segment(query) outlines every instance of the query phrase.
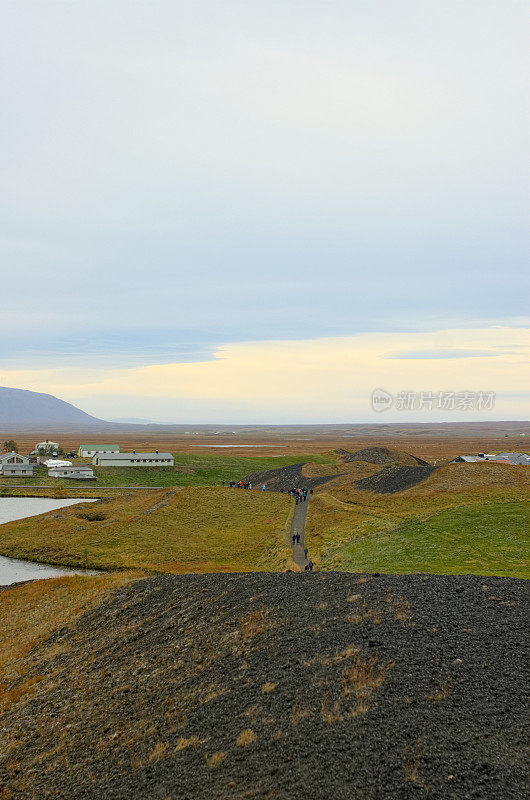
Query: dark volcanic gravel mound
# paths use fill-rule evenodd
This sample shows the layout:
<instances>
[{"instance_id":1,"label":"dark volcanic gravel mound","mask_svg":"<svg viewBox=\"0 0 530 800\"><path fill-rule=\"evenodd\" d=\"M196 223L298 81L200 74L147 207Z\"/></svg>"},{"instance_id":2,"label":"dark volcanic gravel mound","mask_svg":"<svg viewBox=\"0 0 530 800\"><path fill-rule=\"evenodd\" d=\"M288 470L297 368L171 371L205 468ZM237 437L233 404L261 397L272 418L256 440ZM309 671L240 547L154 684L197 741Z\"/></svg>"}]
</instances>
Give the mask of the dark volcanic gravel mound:
<instances>
[{"instance_id":1,"label":"dark volcanic gravel mound","mask_svg":"<svg viewBox=\"0 0 530 800\"><path fill-rule=\"evenodd\" d=\"M528 706L525 678L528 662L525 616L528 594L524 580L491 577L358 575L334 573L187 575L147 579L121 588L103 604L85 613L72 630L62 629L32 652L35 696L12 706L0 719L0 796L20 800L55 798L74 800L195 800L256 798L286 800L383 800L444 799L504 800L527 797L524 748Z\"/></svg>"},{"instance_id":2,"label":"dark volcanic gravel mound","mask_svg":"<svg viewBox=\"0 0 530 800\"><path fill-rule=\"evenodd\" d=\"M424 466L430 466L428 462L410 454L393 451L387 448L374 446L361 449L344 456L343 461L348 462L363 461L369 463L384 465L385 464L395 464L397 460L411 463L415 463Z\"/></svg>"},{"instance_id":3,"label":"dark volcanic gravel mound","mask_svg":"<svg viewBox=\"0 0 530 800\"><path fill-rule=\"evenodd\" d=\"M388 467L370 476L359 480L354 483L355 488L366 491L371 491L377 493L394 493L403 491L423 481L434 471L435 467L423 466L412 467L410 466L402 466L400 467Z\"/></svg>"},{"instance_id":4,"label":"dark volcanic gravel mound","mask_svg":"<svg viewBox=\"0 0 530 800\"><path fill-rule=\"evenodd\" d=\"M294 488L314 488L337 477L335 473L327 477L314 477L312 478L304 476L302 472L303 466L302 462L280 468L252 473L242 478L243 482L250 482L256 487L264 483L266 486L267 490L274 491L288 490Z\"/></svg>"}]
</instances>

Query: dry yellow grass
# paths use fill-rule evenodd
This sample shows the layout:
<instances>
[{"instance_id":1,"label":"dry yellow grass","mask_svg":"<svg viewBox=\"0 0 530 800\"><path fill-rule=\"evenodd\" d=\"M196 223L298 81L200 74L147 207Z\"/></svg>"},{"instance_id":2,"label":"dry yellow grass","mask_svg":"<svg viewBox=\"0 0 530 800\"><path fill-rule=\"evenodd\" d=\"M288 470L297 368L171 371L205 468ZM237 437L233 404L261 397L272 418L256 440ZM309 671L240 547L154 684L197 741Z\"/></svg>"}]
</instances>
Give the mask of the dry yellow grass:
<instances>
[{"instance_id":1,"label":"dry yellow grass","mask_svg":"<svg viewBox=\"0 0 530 800\"><path fill-rule=\"evenodd\" d=\"M73 624L83 611L102 600L105 595L114 589L140 576L132 573L115 573L101 576L70 576L38 581L15 587L0 592L0 706L4 707L33 689L39 680L34 678L22 685L12 686L10 682L24 674L27 655L37 643L46 639L56 629ZM61 648L55 648L54 655L59 654Z\"/></svg>"},{"instance_id":2,"label":"dry yellow grass","mask_svg":"<svg viewBox=\"0 0 530 800\"><path fill-rule=\"evenodd\" d=\"M378 664L378 659L376 655L364 661L358 653L354 653L351 664L342 671L342 681L343 693L345 696L353 694L358 698L366 700L370 698L373 693L384 681L388 672L393 665L393 661L385 664Z\"/></svg>"},{"instance_id":3,"label":"dry yellow grass","mask_svg":"<svg viewBox=\"0 0 530 800\"><path fill-rule=\"evenodd\" d=\"M247 746L255 741L257 737L255 733L252 729L248 728L240 733L236 741L236 745L240 747Z\"/></svg>"},{"instance_id":4,"label":"dry yellow grass","mask_svg":"<svg viewBox=\"0 0 530 800\"><path fill-rule=\"evenodd\" d=\"M210 756L206 755L205 759L208 766L213 769L219 767L227 757L227 753L223 751L218 751Z\"/></svg>"},{"instance_id":5,"label":"dry yellow grass","mask_svg":"<svg viewBox=\"0 0 530 800\"><path fill-rule=\"evenodd\" d=\"M251 611L240 620L240 631L243 639L250 639L265 632L270 626L267 618L269 611L267 608L259 608Z\"/></svg>"}]
</instances>

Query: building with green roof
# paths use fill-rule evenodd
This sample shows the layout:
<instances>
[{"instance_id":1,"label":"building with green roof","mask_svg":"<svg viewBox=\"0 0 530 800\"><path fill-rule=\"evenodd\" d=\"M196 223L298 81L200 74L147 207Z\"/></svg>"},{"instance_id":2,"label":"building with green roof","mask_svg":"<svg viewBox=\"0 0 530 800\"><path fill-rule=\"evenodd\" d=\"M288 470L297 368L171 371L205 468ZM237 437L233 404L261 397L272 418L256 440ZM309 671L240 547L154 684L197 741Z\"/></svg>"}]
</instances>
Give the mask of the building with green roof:
<instances>
[{"instance_id":1,"label":"building with green roof","mask_svg":"<svg viewBox=\"0 0 530 800\"><path fill-rule=\"evenodd\" d=\"M78 453L79 457L91 458L96 455L103 453L107 454L120 453L120 446L116 444L103 444L99 445L93 444L83 444L79 446Z\"/></svg>"}]
</instances>

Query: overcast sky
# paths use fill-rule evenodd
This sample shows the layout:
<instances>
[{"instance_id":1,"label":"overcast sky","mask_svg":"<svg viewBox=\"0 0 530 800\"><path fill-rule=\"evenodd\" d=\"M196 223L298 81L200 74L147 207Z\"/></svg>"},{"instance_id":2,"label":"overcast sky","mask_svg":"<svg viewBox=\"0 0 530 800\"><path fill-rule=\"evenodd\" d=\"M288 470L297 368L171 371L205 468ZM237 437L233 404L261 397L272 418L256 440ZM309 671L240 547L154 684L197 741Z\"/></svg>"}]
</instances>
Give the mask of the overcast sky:
<instances>
[{"instance_id":1,"label":"overcast sky","mask_svg":"<svg viewBox=\"0 0 530 800\"><path fill-rule=\"evenodd\" d=\"M528 310L528 26L528 4L522 0L325 0L63 1L0 3L0 215L0 384L55 393L99 416L137 416L176 421L359 421L370 418L370 388L433 390L494 390L513 399L497 406L496 418L527 418L528 359L522 335ZM242 346L253 364L272 358L272 381L286 397L248 394L248 367L238 358ZM356 391L338 377L331 392L309 399L313 387L329 378L325 367L339 359L351 365ZM283 381L282 360L299 361L301 351L309 364L295 385ZM220 393L207 388L231 358L230 392ZM165 392L147 385L144 369L167 368Z\"/></svg>"}]
</instances>

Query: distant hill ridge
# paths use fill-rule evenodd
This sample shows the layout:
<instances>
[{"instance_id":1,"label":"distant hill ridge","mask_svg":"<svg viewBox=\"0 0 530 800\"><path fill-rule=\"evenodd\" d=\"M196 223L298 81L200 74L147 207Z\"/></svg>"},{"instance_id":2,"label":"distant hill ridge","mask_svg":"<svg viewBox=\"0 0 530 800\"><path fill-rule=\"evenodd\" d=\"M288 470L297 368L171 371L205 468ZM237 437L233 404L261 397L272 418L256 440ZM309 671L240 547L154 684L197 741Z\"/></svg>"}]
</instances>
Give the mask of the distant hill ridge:
<instances>
[{"instance_id":1,"label":"distant hill ridge","mask_svg":"<svg viewBox=\"0 0 530 800\"><path fill-rule=\"evenodd\" d=\"M101 429L110 424L80 410L73 405L48 394L14 388L0 387L0 430L17 430L78 429L82 430L91 429Z\"/></svg>"},{"instance_id":2,"label":"distant hill ridge","mask_svg":"<svg viewBox=\"0 0 530 800\"><path fill-rule=\"evenodd\" d=\"M530 424L526 421L480 421L441 423L386 423L302 424L242 424L150 423L143 420L123 417L120 422L103 420L86 413L75 406L50 394L8 387L0 387L0 433L5 434L23 432L45 433L50 432L104 432L108 433L147 432L182 434L190 431L210 435L222 433L236 433L249 436L253 434L291 436L300 432L311 433L317 436L334 434L339 437L376 436L385 437L430 435L434 436L511 435L530 434Z\"/></svg>"}]
</instances>

